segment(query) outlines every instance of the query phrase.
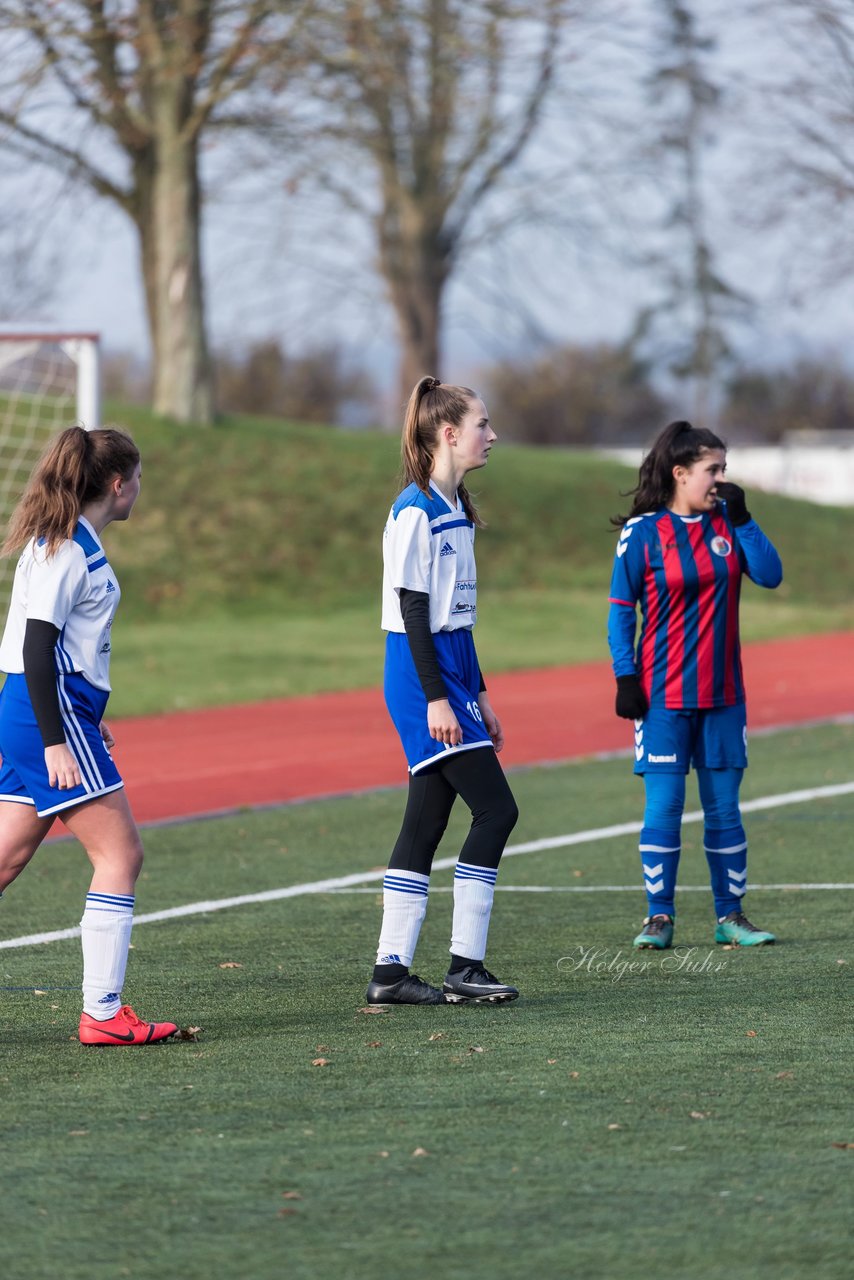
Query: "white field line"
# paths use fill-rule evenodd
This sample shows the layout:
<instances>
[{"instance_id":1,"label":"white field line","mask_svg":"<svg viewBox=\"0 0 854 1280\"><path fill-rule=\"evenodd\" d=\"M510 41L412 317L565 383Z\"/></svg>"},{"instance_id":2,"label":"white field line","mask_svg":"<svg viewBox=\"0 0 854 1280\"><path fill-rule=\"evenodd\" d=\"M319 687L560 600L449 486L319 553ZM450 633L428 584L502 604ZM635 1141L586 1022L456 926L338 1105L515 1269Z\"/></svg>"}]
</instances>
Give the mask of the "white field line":
<instances>
[{"instance_id":1,"label":"white field line","mask_svg":"<svg viewBox=\"0 0 854 1280\"><path fill-rule=\"evenodd\" d=\"M159 911L137 915L134 920L135 926L143 924L213 912L248 905L352 888L382 880L386 872L383 868L255 893L220 899L196 902ZM504 858L599 841L641 832L642 823L632 822L597 828L509 846L504 851ZM743 802L740 807L743 813L775 808L854 793L854 782L850 782L771 795ZM79 927L0 940L0 949L11 949L77 938L80 934ZM453 856L436 860L433 865L434 870L450 869L456 865L457 858ZM623 891L631 886L584 886L584 891ZM695 823L703 820L702 811L693 811L683 815L683 823ZM780 887L818 887L805 885Z\"/></svg>"},{"instance_id":2,"label":"white field line","mask_svg":"<svg viewBox=\"0 0 854 1280\"><path fill-rule=\"evenodd\" d=\"M495 885L495 890L512 893L575 893L642 892L642 886L639 879L637 883L629 885L596 885L586 886L564 885ZM759 890L854 890L854 883L795 883L761 884L750 882L748 886L751 892ZM377 894L377 887L356 887L330 890L332 894L340 895L361 894ZM686 885L678 884L678 892L710 892L709 885ZM453 892L453 886L430 886L430 894Z\"/></svg>"}]
</instances>

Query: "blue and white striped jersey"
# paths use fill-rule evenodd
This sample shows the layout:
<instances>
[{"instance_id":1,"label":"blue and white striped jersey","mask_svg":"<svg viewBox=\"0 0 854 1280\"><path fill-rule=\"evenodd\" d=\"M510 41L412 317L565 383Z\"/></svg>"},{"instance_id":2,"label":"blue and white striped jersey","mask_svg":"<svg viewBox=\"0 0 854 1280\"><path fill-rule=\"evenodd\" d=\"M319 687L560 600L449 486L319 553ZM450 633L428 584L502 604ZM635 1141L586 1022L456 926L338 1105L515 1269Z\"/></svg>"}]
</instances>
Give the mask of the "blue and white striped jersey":
<instances>
[{"instance_id":1,"label":"blue and white striped jersey","mask_svg":"<svg viewBox=\"0 0 854 1280\"><path fill-rule=\"evenodd\" d=\"M401 613L398 592L402 589L428 593L430 605L430 628L432 633L473 627L476 620L476 570L474 552L475 528L461 505L454 508L431 481L429 497L413 483L399 495L392 507L384 530L383 553L384 561L382 627L386 631L403 633L405 629Z\"/></svg>"},{"instance_id":2,"label":"blue and white striped jersey","mask_svg":"<svg viewBox=\"0 0 854 1280\"><path fill-rule=\"evenodd\" d=\"M94 530L86 518L80 517L72 539L62 542L53 556L47 557L42 540L31 540L21 555L16 569L7 621L0 649L0 670L10 674L23 673L23 644L27 619L37 619L51 623L60 630L56 651L57 672L65 673L80 672L94 687L107 691L111 688L109 677L112 621L120 598L120 587Z\"/></svg>"}]
</instances>

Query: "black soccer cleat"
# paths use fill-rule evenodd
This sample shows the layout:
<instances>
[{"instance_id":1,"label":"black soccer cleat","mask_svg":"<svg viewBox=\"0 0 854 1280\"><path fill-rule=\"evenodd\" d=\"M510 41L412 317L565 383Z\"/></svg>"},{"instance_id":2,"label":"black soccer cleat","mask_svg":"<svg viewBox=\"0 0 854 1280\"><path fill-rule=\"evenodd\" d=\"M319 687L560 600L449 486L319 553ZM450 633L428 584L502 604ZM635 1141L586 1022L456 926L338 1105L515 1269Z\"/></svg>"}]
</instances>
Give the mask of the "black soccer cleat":
<instances>
[{"instance_id":1,"label":"black soccer cleat","mask_svg":"<svg viewBox=\"0 0 854 1280\"><path fill-rule=\"evenodd\" d=\"M520 993L515 987L502 983L481 964L475 964L458 971L446 974L443 984L444 997L447 1003L473 1002L506 1002L516 999Z\"/></svg>"},{"instance_id":2,"label":"black soccer cleat","mask_svg":"<svg viewBox=\"0 0 854 1280\"><path fill-rule=\"evenodd\" d=\"M426 1005L445 1004L446 1000L444 993L413 974L408 974L396 982L389 984L382 984L375 981L370 981L366 994L366 1000L369 1005L402 1004Z\"/></svg>"}]
</instances>

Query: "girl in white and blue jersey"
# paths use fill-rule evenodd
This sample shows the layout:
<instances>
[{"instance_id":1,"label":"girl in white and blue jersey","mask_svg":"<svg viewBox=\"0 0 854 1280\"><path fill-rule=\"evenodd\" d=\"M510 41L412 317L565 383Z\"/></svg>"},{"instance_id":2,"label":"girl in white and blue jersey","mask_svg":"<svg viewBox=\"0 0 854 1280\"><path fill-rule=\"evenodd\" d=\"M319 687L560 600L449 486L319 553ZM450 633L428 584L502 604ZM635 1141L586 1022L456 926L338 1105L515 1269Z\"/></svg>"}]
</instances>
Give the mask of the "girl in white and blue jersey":
<instances>
[{"instance_id":1,"label":"girl in white and blue jersey","mask_svg":"<svg viewBox=\"0 0 854 1280\"><path fill-rule=\"evenodd\" d=\"M142 865L142 846L119 775L108 751L114 740L102 719L110 691L109 671L112 621L121 594L99 537L109 522L128 520L140 490L140 455L130 435L118 429L87 431L75 426L61 433L45 451L10 522L2 553L23 549L16 569L8 617L0 648L0 669L7 674L0 696L0 894L31 860L58 816L85 847L94 871L81 922L84 1008L78 1031L82 1044L145 1044L167 1039L177 1032L176 1023L143 1022L121 999L133 917L135 883Z\"/></svg>"},{"instance_id":2,"label":"girl in white and blue jersey","mask_svg":"<svg viewBox=\"0 0 854 1280\"><path fill-rule=\"evenodd\" d=\"M468 388L447 386L430 377L421 379L410 397L402 439L403 472L407 485L393 504L385 528L382 626L387 633L384 688L387 707L400 736L409 767L409 796L402 826L384 881L382 926L375 968L367 993L368 1004L507 1001L519 994L483 967L498 864L519 812L496 755L503 745L503 732L486 693L471 633L476 619L475 527L481 523L463 480L469 471L485 466L496 436L480 398ZM430 867L458 794L472 812L472 824L455 869L451 961L441 991L409 972L426 909Z\"/></svg>"}]
</instances>

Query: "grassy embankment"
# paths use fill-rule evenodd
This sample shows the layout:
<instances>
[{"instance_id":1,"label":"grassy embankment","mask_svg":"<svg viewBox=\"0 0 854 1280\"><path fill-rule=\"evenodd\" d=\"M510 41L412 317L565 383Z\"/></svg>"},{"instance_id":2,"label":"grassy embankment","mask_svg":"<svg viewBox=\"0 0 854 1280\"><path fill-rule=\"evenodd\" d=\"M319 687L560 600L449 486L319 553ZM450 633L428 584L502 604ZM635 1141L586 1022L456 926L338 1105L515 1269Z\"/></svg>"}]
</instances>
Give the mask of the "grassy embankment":
<instances>
[{"instance_id":1,"label":"grassy embankment","mask_svg":"<svg viewBox=\"0 0 854 1280\"><path fill-rule=\"evenodd\" d=\"M143 494L130 525L111 527L105 540L124 592L115 632L113 714L133 714L375 684L381 680L382 640L379 629L380 541L385 514L397 488L398 438L371 432L356 433L255 419L228 419L213 429L193 429L156 421L144 411L112 408L107 419L132 428L144 454ZM626 505L619 495L633 483L632 470L581 452L500 446L473 484L489 527L479 537L480 618L477 644L485 671L606 659L605 613L614 541L607 517ZM751 508L783 554L787 580L774 594L745 588L742 610L743 636L748 640L854 627L851 592L854 512L751 493Z\"/></svg>"}]
</instances>

